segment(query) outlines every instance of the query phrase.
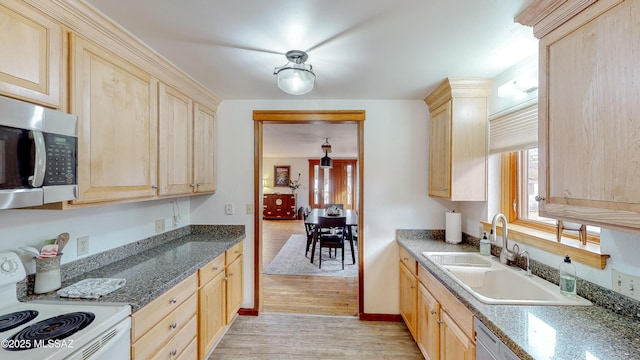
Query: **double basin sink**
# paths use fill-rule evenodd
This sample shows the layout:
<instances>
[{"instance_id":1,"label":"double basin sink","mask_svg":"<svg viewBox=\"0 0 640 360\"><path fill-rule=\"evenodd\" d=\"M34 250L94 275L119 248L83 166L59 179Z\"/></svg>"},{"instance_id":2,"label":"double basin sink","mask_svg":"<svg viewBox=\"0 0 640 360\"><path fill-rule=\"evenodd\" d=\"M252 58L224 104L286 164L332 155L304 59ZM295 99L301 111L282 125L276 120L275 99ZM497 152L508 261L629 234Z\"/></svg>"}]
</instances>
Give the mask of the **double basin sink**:
<instances>
[{"instance_id":1,"label":"double basin sink","mask_svg":"<svg viewBox=\"0 0 640 360\"><path fill-rule=\"evenodd\" d=\"M457 283L468 291L481 302L488 304L535 305L576 305L587 306L592 304L587 300L578 296L571 297L561 294L558 286L536 276L528 276L526 272L518 268L501 264L497 258L490 256L485 256L475 252L422 252L423 256L440 268Z\"/></svg>"}]
</instances>

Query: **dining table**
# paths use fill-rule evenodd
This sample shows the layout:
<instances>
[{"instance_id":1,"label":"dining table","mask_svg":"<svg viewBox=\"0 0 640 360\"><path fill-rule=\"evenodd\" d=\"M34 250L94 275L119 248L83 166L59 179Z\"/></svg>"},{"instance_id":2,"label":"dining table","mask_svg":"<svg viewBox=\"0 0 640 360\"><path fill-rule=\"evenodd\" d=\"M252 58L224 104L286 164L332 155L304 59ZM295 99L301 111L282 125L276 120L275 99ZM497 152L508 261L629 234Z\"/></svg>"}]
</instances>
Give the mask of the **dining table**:
<instances>
[{"instance_id":1,"label":"dining table","mask_svg":"<svg viewBox=\"0 0 640 360\"><path fill-rule=\"evenodd\" d=\"M353 240L353 227L358 226L358 212L354 210L340 210L339 215L329 215L325 209L316 208L311 210L304 221L305 225L313 225L314 229L312 244L312 249L310 258L310 262L313 263L316 245L318 238L319 226L319 217L323 217L327 216L334 217L346 217L346 224L347 236ZM352 250L352 256L353 254L353 242L351 242Z\"/></svg>"}]
</instances>

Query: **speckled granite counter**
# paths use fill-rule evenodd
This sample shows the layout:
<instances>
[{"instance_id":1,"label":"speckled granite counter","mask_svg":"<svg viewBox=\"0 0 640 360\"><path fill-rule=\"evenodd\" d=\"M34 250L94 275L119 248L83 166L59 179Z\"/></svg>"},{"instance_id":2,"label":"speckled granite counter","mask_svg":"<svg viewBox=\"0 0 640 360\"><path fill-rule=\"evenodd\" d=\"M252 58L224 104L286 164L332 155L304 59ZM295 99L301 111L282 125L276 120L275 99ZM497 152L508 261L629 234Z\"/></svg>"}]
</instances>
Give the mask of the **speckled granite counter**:
<instances>
[{"instance_id":1,"label":"speckled granite counter","mask_svg":"<svg viewBox=\"0 0 640 360\"><path fill-rule=\"evenodd\" d=\"M632 318L619 315L600 306L533 306L511 305L488 305L479 301L421 254L425 251L478 251L478 247L467 244L452 245L440 240L430 239L427 231L398 230L397 235L397 242L418 260L420 264L437 278L491 330L522 359L560 359L564 360L587 359L611 360L616 359L640 359L640 323Z\"/></svg>"},{"instance_id":2,"label":"speckled granite counter","mask_svg":"<svg viewBox=\"0 0 640 360\"><path fill-rule=\"evenodd\" d=\"M193 225L173 234L175 238L169 236L147 239L67 264L62 266L62 273L66 274L62 288L87 278L123 278L127 280L124 287L96 300L60 298L55 291L47 294L23 296L20 300L49 300L82 301L117 302L130 304L134 312L197 271L201 267L221 254L232 246L245 238L244 226L226 225L219 226L215 225Z\"/></svg>"}]
</instances>

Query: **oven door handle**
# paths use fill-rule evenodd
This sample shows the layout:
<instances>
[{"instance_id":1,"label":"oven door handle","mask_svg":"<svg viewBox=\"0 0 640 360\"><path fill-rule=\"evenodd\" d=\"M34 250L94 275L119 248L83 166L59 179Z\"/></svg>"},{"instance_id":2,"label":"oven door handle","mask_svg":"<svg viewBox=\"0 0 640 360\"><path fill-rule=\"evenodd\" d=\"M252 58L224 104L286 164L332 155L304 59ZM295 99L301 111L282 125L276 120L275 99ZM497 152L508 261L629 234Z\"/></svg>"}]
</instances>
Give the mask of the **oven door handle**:
<instances>
[{"instance_id":1,"label":"oven door handle","mask_svg":"<svg viewBox=\"0 0 640 360\"><path fill-rule=\"evenodd\" d=\"M41 187L45 176L46 166L46 148L44 140L44 134L40 131L31 131L35 145L35 162L32 176L29 176L29 185L33 187Z\"/></svg>"}]
</instances>

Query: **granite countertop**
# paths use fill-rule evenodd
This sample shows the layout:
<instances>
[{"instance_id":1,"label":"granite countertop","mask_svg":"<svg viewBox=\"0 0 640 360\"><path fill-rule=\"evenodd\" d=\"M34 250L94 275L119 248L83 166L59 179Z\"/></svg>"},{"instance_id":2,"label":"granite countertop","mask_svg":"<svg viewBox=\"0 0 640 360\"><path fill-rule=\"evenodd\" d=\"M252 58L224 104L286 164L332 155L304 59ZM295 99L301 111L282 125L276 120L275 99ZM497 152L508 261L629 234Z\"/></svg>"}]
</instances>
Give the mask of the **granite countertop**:
<instances>
[{"instance_id":1,"label":"granite countertop","mask_svg":"<svg viewBox=\"0 0 640 360\"><path fill-rule=\"evenodd\" d=\"M416 258L420 264L439 280L484 324L491 330L517 355L523 359L628 359L637 358L640 353L640 322L628 317L617 314L601 306L535 306L513 305L488 305L479 301L420 253L427 251L478 251L477 247L466 244L452 245L440 240L429 239L424 236L424 232L416 231L399 230L397 237L398 244Z\"/></svg>"},{"instance_id":2,"label":"granite countertop","mask_svg":"<svg viewBox=\"0 0 640 360\"><path fill-rule=\"evenodd\" d=\"M73 284L81 280L91 278L121 278L126 279L126 284L121 288L96 300L64 298L57 295L56 291L45 294L24 296L21 300L26 301L32 300L83 301L129 303L133 313L194 273L201 267L223 253L232 246L245 238L244 227L235 226L234 231L220 231L218 226L200 226L198 230L142 249L138 252L126 256L89 271L83 272L62 282L62 288ZM130 249L140 247L138 244L124 245ZM75 265L71 263L66 267L82 267L82 263ZM108 257L113 254L99 254Z\"/></svg>"}]
</instances>

